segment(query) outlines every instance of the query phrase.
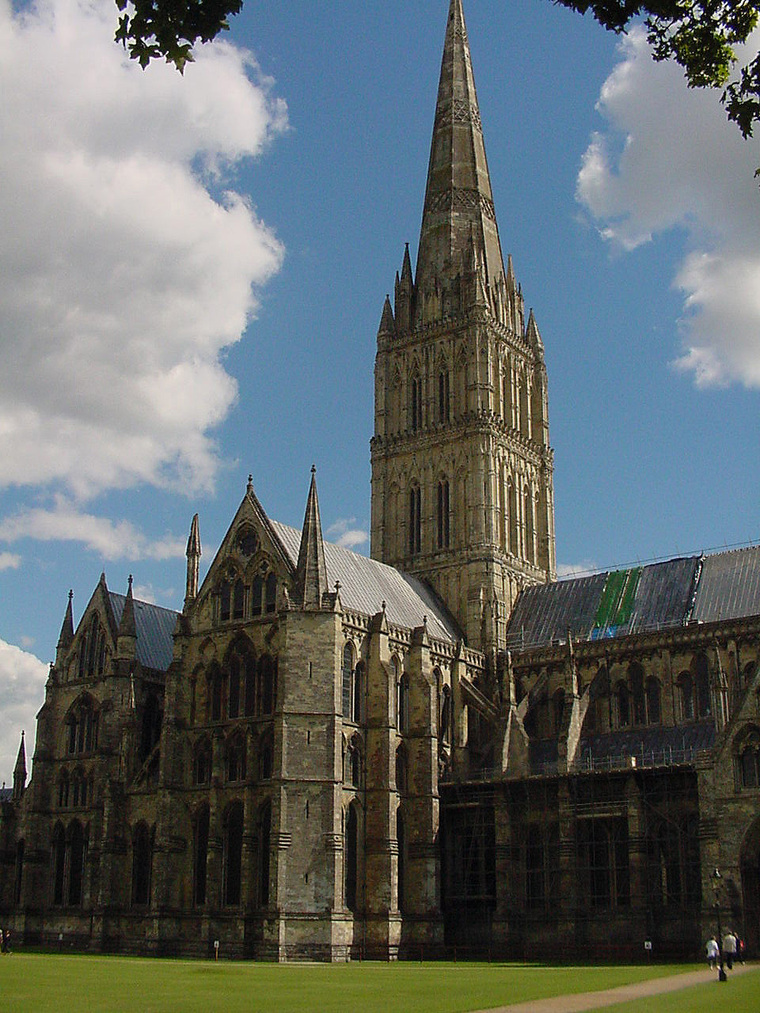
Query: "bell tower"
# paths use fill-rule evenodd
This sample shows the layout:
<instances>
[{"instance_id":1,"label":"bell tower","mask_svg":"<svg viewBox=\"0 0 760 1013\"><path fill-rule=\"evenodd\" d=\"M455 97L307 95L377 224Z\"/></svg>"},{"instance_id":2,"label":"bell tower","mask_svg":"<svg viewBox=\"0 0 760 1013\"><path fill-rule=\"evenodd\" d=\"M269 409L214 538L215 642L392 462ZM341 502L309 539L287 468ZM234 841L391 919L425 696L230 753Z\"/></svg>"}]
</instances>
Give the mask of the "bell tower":
<instances>
[{"instance_id":1,"label":"bell tower","mask_svg":"<svg viewBox=\"0 0 760 1013\"><path fill-rule=\"evenodd\" d=\"M505 646L505 626L517 594L523 586L555 577L553 454L549 446L547 380L543 345L532 310L526 321L523 297L510 258L504 267L461 0L450 0L416 267L414 274L407 245L392 302L386 297L378 333L375 372L375 431L371 446L372 468L371 555L431 583L465 631L468 645L492 656Z\"/></svg>"}]
</instances>

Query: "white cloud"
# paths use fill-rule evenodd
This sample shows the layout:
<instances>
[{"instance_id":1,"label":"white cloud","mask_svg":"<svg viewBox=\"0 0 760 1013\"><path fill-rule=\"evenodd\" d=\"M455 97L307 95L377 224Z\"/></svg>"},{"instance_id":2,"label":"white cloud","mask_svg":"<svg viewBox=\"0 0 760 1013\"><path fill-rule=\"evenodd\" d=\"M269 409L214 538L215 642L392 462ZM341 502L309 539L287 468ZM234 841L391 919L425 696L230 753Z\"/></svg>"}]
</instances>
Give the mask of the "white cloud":
<instances>
[{"instance_id":1,"label":"white cloud","mask_svg":"<svg viewBox=\"0 0 760 1013\"><path fill-rule=\"evenodd\" d=\"M229 189L216 200L213 191L225 189L225 173L243 157L254 156L286 125L286 111L250 55L225 42L205 46L183 76L162 63L143 71L112 41L116 18L112 0L42 0L15 13L8 0L0 0L0 259L0 487L58 484L80 498L145 481L163 487L212 487L220 463L211 432L234 404L238 387L221 362L224 349L238 340L257 305L255 292L280 266L283 248L246 199Z\"/></svg>"},{"instance_id":2,"label":"white cloud","mask_svg":"<svg viewBox=\"0 0 760 1013\"><path fill-rule=\"evenodd\" d=\"M34 749L36 726L36 714L44 702L44 688L48 673L48 666L33 655L0 639L0 697L3 705L0 709L0 782L5 781L9 787L12 783L12 777L19 746L21 731L25 731L25 742L27 761L27 770L31 773L31 762Z\"/></svg>"},{"instance_id":3,"label":"white cloud","mask_svg":"<svg viewBox=\"0 0 760 1013\"><path fill-rule=\"evenodd\" d=\"M607 131L594 135L584 156L577 187L577 197L594 218L603 237L628 251L650 240L654 234L677 226L685 230L688 250L673 282L685 299L681 325L684 350L675 365L694 374L698 386L737 382L760 388L760 196L754 172L759 160L757 143L743 140L736 126L728 122L717 92L687 88L681 69L672 63L653 63L643 32L634 30L620 45L621 61L602 87L598 108L608 123ZM758 51L760 29L753 34L741 60Z\"/></svg>"},{"instance_id":4,"label":"white cloud","mask_svg":"<svg viewBox=\"0 0 760 1013\"><path fill-rule=\"evenodd\" d=\"M0 571L7 569L15 569L19 567L21 563L21 558L19 555L8 552L0 552Z\"/></svg>"},{"instance_id":5,"label":"white cloud","mask_svg":"<svg viewBox=\"0 0 760 1013\"><path fill-rule=\"evenodd\" d=\"M185 550L185 541L172 535L151 541L128 521L114 521L81 511L76 505L58 496L53 509L25 508L15 514L0 520L0 541L11 543L23 538L32 538L42 541L62 540L80 542L103 560L112 561L126 559L133 561L142 559L163 560L183 557Z\"/></svg>"},{"instance_id":6,"label":"white cloud","mask_svg":"<svg viewBox=\"0 0 760 1013\"><path fill-rule=\"evenodd\" d=\"M351 526L356 524L355 518L339 519L327 529L326 534L329 540L340 546L351 549L358 547L367 543L369 539L368 531Z\"/></svg>"},{"instance_id":7,"label":"white cloud","mask_svg":"<svg viewBox=\"0 0 760 1013\"><path fill-rule=\"evenodd\" d=\"M573 578L587 576L594 573L599 572L599 567L595 564L589 561L585 561L580 563L559 563L557 566L557 575L558 579Z\"/></svg>"}]
</instances>

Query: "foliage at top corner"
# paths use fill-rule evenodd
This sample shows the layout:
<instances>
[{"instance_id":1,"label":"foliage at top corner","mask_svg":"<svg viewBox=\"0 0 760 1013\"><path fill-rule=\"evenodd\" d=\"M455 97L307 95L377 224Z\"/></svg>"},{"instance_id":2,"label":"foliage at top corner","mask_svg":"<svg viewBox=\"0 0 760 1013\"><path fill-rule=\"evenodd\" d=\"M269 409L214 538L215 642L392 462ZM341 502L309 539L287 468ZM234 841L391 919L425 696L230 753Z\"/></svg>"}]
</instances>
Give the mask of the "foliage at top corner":
<instances>
[{"instance_id":1,"label":"foliage at top corner","mask_svg":"<svg viewBox=\"0 0 760 1013\"><path fill-rule=\"evenodd\" d=\"M152 60L162 58L182 72L186 64L193 61L193 45L212 41L220 32L229 29L228 17L240 12L243 0L114 0L121 14L114 40L122 43L132 59L136 59L144 70Z\"/></svg>"},{"instance_id":2,"label":"foliage at top corner","mask_svg":"<svg viewBox=\"0 0 760 1013\"><path fill-rule=\"evenodd\" d=\"M624 33L633 22L643 21L655 61L672 59L682 67L690 87L719 87L724 89L721 98L729 119L735 123L745 139L751 137L756 123L760 121L760 53L738 70L738 77L730 80L737 61L735 47L745 42L758 23L760 12L760 0L653 0L649 3L641 3L636 0L553 0L557 3L583 14L589 11L602 26L617 33Z\"/></svg>"}]
</instances>

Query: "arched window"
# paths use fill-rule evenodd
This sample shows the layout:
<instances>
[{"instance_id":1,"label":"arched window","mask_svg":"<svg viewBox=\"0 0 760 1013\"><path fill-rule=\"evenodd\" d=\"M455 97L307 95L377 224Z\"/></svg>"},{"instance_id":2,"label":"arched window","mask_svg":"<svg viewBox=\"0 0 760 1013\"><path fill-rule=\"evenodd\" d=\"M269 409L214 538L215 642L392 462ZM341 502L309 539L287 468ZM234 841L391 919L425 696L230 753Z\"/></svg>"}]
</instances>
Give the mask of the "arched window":
<instances>
[{"instance_id":1,"label":"arched window","mask_svg":"<svg viewBox=\"0 0 760 1013\"><path fill-rule=\"evenodd\" d=\"M222 719L223 712L224 682L223 674L217 664L212 669L210 674L211 690L210 694L211 710L210 717L212 721L218 721Z\"/></svg>"},{"instance_id":2,"label":"arched window","mask_svg":"<svg viewBox=\"0 0 760 1013\"><path fill-rule=\"evenodd\" d=\"M243 824L243 807L241 802L233 802L226 811L223 823L223 888L224 904L228 906L237 906L241 900L241 880L242 858Z\"/></svg>"},{"instance_id":3,"label":"arched window","mask_svg":"<svg viewBox=\"0 0 760 1013\"><path fill-rule=\"evenodd\" d=\"M622 682L618 684L617 691L618 727L627 727L630 723L631 718L630 711L630 696L628 688L626 684Z\"/></svg>"},{"instance_id":4,"label":"arched window","mask_svg":"<svg viewBox=\"0 0 760 1013\"><path fill-rule=\"evenodd\" d=\"M450 375L447 367L443 366L440 371L438 377L438 419L439 423L447 423L450 418Z\"/></svg>"},{"instance_id":5,"label":"arched window","mask_svg":"<svg viewBox=\"0 0 760 1013\"><path fill-rule=\"evenodd\" d=\"M265 586L265 611L272 614L275 610L276 602L277 581L275 573L269 573L266 579Z\"/></svg>"},{"instance_id":6,"label":"arched window","mask_svg":"<svg viewBox=\"0 0 760 1013\"><path fill-rule=\"evenodd\" d=\"M145 822L140 821L135 827L133 833L132 893L132 906L147 906L150 902L150 895L152 871L153 834Z\"/></svg>"},{"instance_id":7,"label":"arched window","mask_svg":"<svg viewBox=\"0 0 760 1013\"><path fill-rule=\"evenodd\" d=\"M410 555L415 555L419 553L421 549L421 493L419 485L414 485L409 489L408 538L408 547Z\"/></svg>"},{"instance_id":8,"label":"arched window","mask_svg":"<svg viewBox=\"0 0 760 1013\"><path fill-rule=\"evenodd\" d=\"M409 729L409 683L407 673L402 673L397 684L397 728L400 733L406 733Z\"/></svg>"},{"instance_id":9,"label":"arched window","mask_svg":"<svg viewBox=\"0 0 760 1013\"><path fill-rule=\"evenodd\" d=\"M353 803L349 806L346 821L345 840L345 907L355 913L358 906L358 861L359 829L357 807Z\"/></svg>"},{"instance_id":10,"label":"arched window","mask_svg":"<svg viewBox=\"0 0 760 1013\"><path fill-rule=\"evenodd\" d=\"M712 707L709 678L709 671L707 659L704 654L699 654L694 660L693 666L695 678L698 718L709 717L712 711Z\"/></svg>"},{"instance_id":11,"label":"arched window","mask_svg":"<svg viewBox=\"0 0 760 1013\"><path fill-rule=\"evenodd\" d=\"M528 486L526 485L524 495L524 510L526 543L525 548L525 556L528 562L535 563L535 525L534 502L532 494Z\"/></svg>"},{"instance_id":12,"label":"arched window","mask_svg":"<svg viewBox=\"0 0 760 1013\"><path fill-rule=\"evenodd\" d=\"M73 705L66 719L66 746L68 754L79 754L96 750L97 746L99 717L97 712L94 708L92 700L89 696L84 696Z\"/></svg>"},{"instance_id":13,"label":"arched window","mask_svg":"<svg viewBox=\"0 0 760 1013\"><path fill-rule=\"evenodd\" d=\"M69 803L69 777L67 772L63 771L59 779L58 786L58 804L60 808L66 808Z\"/></svg>"},{"instance_id":14,"label":"arched window","mask_svg":"<svg viewBox=\"0 0 760 1013\"><path fill-rule=\"evenodd\" d=\"M268 655L264 655L258 661L259 677L259 699L260 703L259 712L263 717L273 714L275 700L276 660Z\"/></svg>"},{"instance_id":15,"label":"arched window","mask_svg":"<svg viewBox=\"0 0 760 1013\"><path fill-rule=\"evenodd\" d=\"M630 665L628 670L633 710L633 723L636 725L644 725L646 722L646 707L644 689L644 675L643 670L640 664L634 662Z\"/></svg>"},{"instance_id":16,"label":"arched window","mask_svg":"<svg viewBox=\"0 0 760 1013\"><path fill-rule=\"evenodd\" d=\"M273 749L271 737L267 736L262 742L259 754L259 775L261 780L268 780L272 777L273 767Z\"/></svg>"},{"instance_id":17,"label":"arched window","mask_svg":"<svg viewBox=\"0 0 760 1013\"><path fill-rule=\"evenodd\" d=\"M407 853L406 829L401 807L399 806L396 811L396 823L398 854L397 894L398 906L399 911L403 913L405 908L405 899Z\"/></svg>"},{"instance_id":18,"label":"arched window","mask_svg":"<svg viewBox=\"0 0 760 1013\"><path fill-rule=\"evenodd\" d=\"M441 705L439 731L439 737L444 744L449 744L452 740L453 713L451 691L449 685L444 685L442 689L441 698Z\"/></svg>"},{"instance_id":19,"label":"arched window","mask_svg":"<svg viewBox=\"0 0 760 1013\"><path fill-rule=\"evenodd\" d=\"M223 580L220 586L219 593L219 613L221 621L226 621L230 619L231 615L231 599L232 589L229 580Z\"/></svg>"},{"instance_id":20,"label":"arched window","mask_svg":"<svg viewBox=\"0 0 760 1013\"><path fill-rule=\"evenodd\" d=\"M234 584L232 606L232 614L234 619L242 619L244 616L244 604L245 590L242 580L238 579Z\"/></svg>"},{"instance_id":21,"label":"arched window","mask_svg":"<svg viewBox=\"0 0 760 1013\"><path fill-rule=\"evenodd\" d=\"M408 769L406 753L402 745L396 750L395 767L395 771L396 789L398 793L403 794L408 790Z\"/></svg>"},{"instance_id":22,"label":"arched window","mask_svg":"<svg viewBox=\"0 0 760 1013\"><path fill-rule=\"evenodd\" d=\"M194 861L193 884L193 897L195 906L204 906L206 901L207 865L209 829L209 806L204 806L198 811L193 824L193 851Z\"/></svg>"},{"instance_id":23,"label":"arched window","mask_svg":"<svg viewBox=\"0 0 760 1013\"><path fill-rule=\"evenodd\" d=\"M257 824L258 852L258 898L260 906L265 907L269 904L270 888L270 851L271 829L271 802L268 800L263 803L259 812Z\"/></svg>"},{"instance_id":24,"label":"arched window","mask_svg":"<svg viewBox=\"0 0 760 1013\"><path fill-rule=\"evenodd\" d=\"M410 427L414 432L422 427L422 384L419 376L414 376L411 381L410 388Z\"/></svg>"},{"instance_id":25,"label":"arched window","mask_svg":"<svg viewBox=\"0 0 760 1013\"><path fill-rule=\"evenodd\" d=\"M53 835L51 854L53 889L53 905L60 905L64 904L64 883L66 859L66 841L64 827L59 823L55 828Z\"/></svg>"},{"instance_id":26,"label":"arched window","mask_svg":"<svg viewBox=\"0 0 760 1013\"><path fill-rule=\"evenodd\" d=\"M741 786L745 788L755 788L760 787L760 732L756 729L752 729L745 737L738 756L738 761Z\"/></svg>"},{"instance_id":27,"label":"arched window","mask_svg":"<svg viewBox=\"0 0 760 1013\"><path fill-rule=\"evenodd\" d=\"M251 610L253 616L261 616L263 608L263 594L264 582L261 574L256 574L253 579L251 590Z\"/></svg>"},{"instance_id":28,"label":"arched window","mask_svg":"<svg viewBox=\"0 0 760 1013\"><path fill-rule=\"evenodd\" d=\"M354 661L354 648L352 642L347 642L344 646L343 653L342 676L342 714L345 719L351 719L352 715L352 688Z\"/></svg>"},{"instance_id":29,"label":"arched window","mask_svg":"<svg viewBox=\"0 0 760 1013\"><path fill-rule=\"evenodd\" d=\"M678 682L680 698L682 720L687 721L693 721L695 716L693 682L690 672L684 671L679 675Z\"/></svg>"},{"instance_id":30,"label":"arched window","mask_svg":"<svg viewBox=\"0 0 760 1013\"><path fill-rule=\"evenodd\" d=\"M82 826L77 819L70 826L68 832L69 869L68 902L69 906L79 906L82 902L84 867L86 855L86 839Z\"/></svg>"},{"instance_id":31,"label":"arched window","mask_svg":"<svg viewBox=\"0 0 760 1013\"><path fill-rule=\"evenodd\" d=\"M246 777L246 755L245 740L238 735L233 738L227 745L226 756L226 778L227 782L232 783L243 781Z\"/></svg>"},{"instance_id":32,"label":"arched window","mask_svg":"<svg viewBox=\"0 0 760 1013\"><path fill-rule=\"evenodd\" d=\"M193 759L193 783L197 785L205 785L210 783L211 775L211 746L209 740L204 738L198 742L195 748Z\"/></svg>"},{"instance_id":33,"label":"arched window","mask_svg":"<svg viewBox=\"0 0 760 1013\"><path fill-rule=\"evenodd\" d=\"M353 698L352 703L352 717L354 722L358 724L362 723L365 691L365 667L363 662L359 661L354 668L352 694Z\"/></svg>"},{"instance_id":34,"label":"arched window","mask_svg":"<svg viewBox=\"0 0 760 1013\"><path fill-rule=\"evenodd\" d=\"M240 660L235 654L230 658L229 671L228 714L231 719L237 718L239 713L240 704L241 666Z\"/></svg>"},{"instance_id":35,"label":"arched window","mask_svg":"<svg viewBox=\"0 0 760 1013\"><path fill-rule=\"evenodd\" d=\"M361 743L357 735L352 740L348 748L348 771L351 787L360 788L362 783L362 756Z\"/></svg>"},{"instance_id":36,"label":"arched window","mask_svg":"<svg viewBox=\"0 0 760 1013\"><path fill-rule=\"evenodd\" d=\"M647 707L647 716L649 724L659 724L661 719L661 701L660 684L656 678L650 677L647 681L646 687Z\"/></svg>"},{"instance_id":37,"label":"arched window","mask_svg":"<svg viewBox=\"0 0 760 1013\"><path fill-rule=\"evenodd\" d=\"M140 759L143 763L158 744L160 739L162 720L162 715L160 702L155 694L151 693L145 699L142 712L140 747Z\"/></svg>"},{"instance_id":38,"label":"arched window","mask_svg":"<svg viewBox=\"0 0 760 1013\"><path fill-rule=\"evenodd\" d=\"M514 555L519 555L518 516L518 499L516 486L510 478L508 484L508 543L507 547L509 552Z\"/></svg>"},{"instance_id":39,"label":"arched window","mask_svg":"<svg viewBox=\"0 0 760 1013\"><path fill-rule=\"evenodd\" d=\"M245 673L245 716L247 717L255 715L256 709L256 686L257 664L256 658L251 654L246 654L244 663Z\"/></svg>"},{"instance_id":40,"label":"arched window","mask_svg":"<svg viewBox=\"0 0 760 1013\"><path fill-rule=\"evenodd\" d=\"M449 484L448 479L443 478L438 484L437 497L437 543L439 549L449 548L450 543L450 501Z\"/></svg>"}]
</instances>

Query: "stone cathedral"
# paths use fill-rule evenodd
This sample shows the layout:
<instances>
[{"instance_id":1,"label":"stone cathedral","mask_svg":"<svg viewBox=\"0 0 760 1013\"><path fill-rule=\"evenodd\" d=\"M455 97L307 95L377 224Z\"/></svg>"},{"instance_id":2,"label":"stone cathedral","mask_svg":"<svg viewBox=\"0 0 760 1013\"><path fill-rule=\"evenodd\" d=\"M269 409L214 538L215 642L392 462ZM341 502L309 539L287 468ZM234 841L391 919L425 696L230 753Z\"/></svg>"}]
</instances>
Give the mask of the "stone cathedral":
<instances>
[{"instance_id":1,"label":"stone cathedral","mask_svg":"<svg viewBox=\"0 0 760 1013\"><path fill-rule=\"evenodd\" d=\"M0 799L0 920L18 944L156 954L232 956L275 960L458 955L640 957L647 939L658 957L697 956L717 914L746 939L750 953L760 948L760 553L757 547L557 581L547 379L542 338L500 241L461 0L450 0L416 266L406 250L377 334L370 559L323 541L314 472L300 531L269 518L250 483L202 583L198 516L189 530L185 605L180 613L146 603L108 588L104 575L76 624L70 596L39 716L32 778L22 739L12 785Z\"/></svg>"}]
</instances>

